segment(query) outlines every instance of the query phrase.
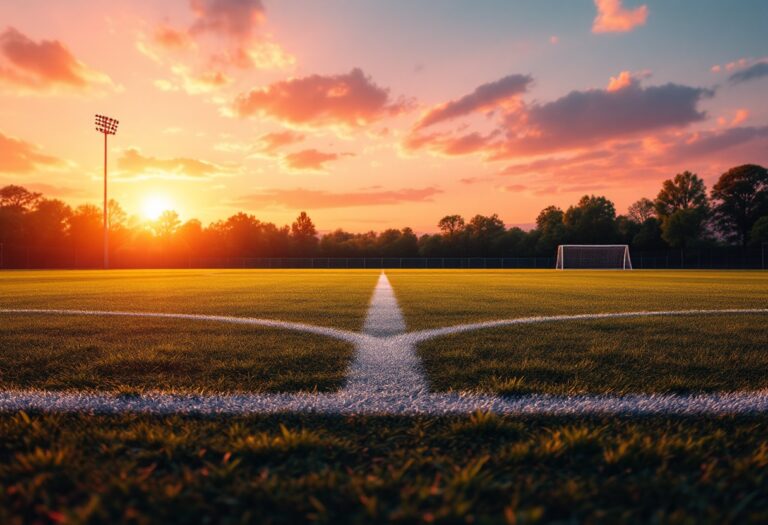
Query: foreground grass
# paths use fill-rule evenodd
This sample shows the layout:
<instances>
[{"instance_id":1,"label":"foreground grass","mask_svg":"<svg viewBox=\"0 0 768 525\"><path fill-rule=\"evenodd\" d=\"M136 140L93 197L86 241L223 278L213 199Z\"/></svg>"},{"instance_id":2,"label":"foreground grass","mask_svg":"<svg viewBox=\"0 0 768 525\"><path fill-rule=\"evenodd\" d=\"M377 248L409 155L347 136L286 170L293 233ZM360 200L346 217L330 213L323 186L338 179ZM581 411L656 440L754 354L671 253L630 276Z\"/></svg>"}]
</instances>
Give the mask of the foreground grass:
<instances>
[{"instance_id":1,"label":"foreground grass","mask_svg":"<svg viewBox=\"0 0 768 525\"><path fill-rule=\"evenodd\" d=\"M544 393L564 395L586 393L690 392L768 389L768 315L731 314L701 317L691 316L558 322L505 327L453 335L421 343L418 350L433 390L471 390L507 394Z\"/></svg>"},{"instance_id":2,"label":"foreground grass","mask_svg":"<svg viewBox=\"0 0 768 525\"><path fill-rule=\"evenodd\" d=\"M541 315L657 310L744 308L766 308L768 293L768 272L752 271L562 271L546 270L412 271L388 270L387 274L398 298L409 329L423 329L483 320Z\"/></svg>"},{"instance_id":3,"label":"foreground grass","mask_svg":"<svg viewBox=\"0 0 768 525\"><path fill-rule=\"evenodd\" d=\"M150 389L219 392L236 392L333 391L340 387L353 352L351 344L319 336L258 327L185 320L6 314L0 313L0 389L21 388L91 390L121 392L139 392Z\"/></svg>"},{"instance_id":4,"label":"foreground grass","mask_svg":"<svg viewBox=\"0 0 768 525\"><path fill-rule=\"evenodd\" d=\"M51 308L175 312L260 317L302 322L355 330L362 327L370 298L380 271L346 270L118 270L107 271L0 271L0 308Z\"/></svg>"},{"instance_id":5,"label":"foreground grass","mask_svg":"<svg viewBox=\"0 0 768 525\"><path fill-rule=\"evenodd\" d=\"M285 416L215 419L184 417L45 415L19 413L0 416L0 523L290 523L311 522L334 523L764 523L768 518L768 422L767 418L631 419L504 418L480 413L468 418L332 418Z\"/></svg>"}]
</instances>

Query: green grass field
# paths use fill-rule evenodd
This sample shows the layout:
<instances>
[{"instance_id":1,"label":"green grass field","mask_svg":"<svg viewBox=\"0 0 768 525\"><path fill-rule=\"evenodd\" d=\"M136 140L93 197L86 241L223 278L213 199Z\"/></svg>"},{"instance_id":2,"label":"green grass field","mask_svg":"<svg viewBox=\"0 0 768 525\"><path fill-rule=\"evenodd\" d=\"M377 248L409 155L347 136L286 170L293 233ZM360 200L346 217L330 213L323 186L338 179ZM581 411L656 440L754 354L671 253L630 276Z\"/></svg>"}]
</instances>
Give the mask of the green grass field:
<instances>
[{"instance_id":1,"label":"green grass field","mask_svg":"<svg viewBox=\"0 0 768 525\"><path fill-rule=\"evenodd\" d=\"M294 416L219 418L13 414L0 417L0 522L11 525L30 523L360 523L475 523L479 524L578 523L764 523L768 518L766 471L768 467L768 422L765 418L504 418L480 414L457 418L386 418Z\"/></svg>"},{"instance_id":2,"label":"green grass field","mask_svg":"<svg viewBox=\"0 0 768 525\"><path fill-rule=\"evenodd\" d=\"M127 393L154 390L193 392L254 392L333 391L340 387L353 352L352 344L319 336L260 327L171 319L144 319L101 317L0 314L3 327L0 336L0 382L4 388L33 388L51 390L83 390Z\"/></svg>"},{"instance_id":3,"label":"green grass field","mask_svg":"<svg viewBox=\"0 0 768 525\"><path fill-rule=\"evenodd\" d=\"M419 347L419 353L434 390L471 390L509 395L531 393L542 393L566 395L590 393L612 393L665 392L688 393L768 389L768 315L731 314L701 317L693 316L574 321L514 326L457 334L424 342Z\"/></svg>"},{"instance_id":4,"label":"green grass field","mask_svg":"<svg viewBox=\"0 0 768 525\"><path fill-rule=\"evenodd\" d=\"M659 310L746 308L768 308L768 273L757 271L644 271L622 272L618 271L486 270L442 271L387 271L410 330L431 328L477 321L543 315Z\"/></svg>"},{"instance_id":5,"label":"green grass field","mask_svg":"<svg viewBox=\"0 0 768 525\"><path fill-rule=\"evenodd\" d=\"M14 411L0 414L0 523L503 523L765 523L768 519L768 416L497 416L485 413L460 416L325 416L305 413L253 416L182 416L63 414ZM768 316L761 314L722 315L567 321L489 329L446 336L420 343L418 350L429 383L434 391L456 390L513 395L532 392L569 395L574 393L711 392L768 388ZM338 391L353 354L353 345L321 336L253 326L169 319L0 314L0 391L18 388L139 394L150 389L177 393ZM90 309L209 314L277 319L361 331L379 271L149 271L0 272L0 308ZM404 271L387 271L409 331L478 321L544 315L631 311L768 307L768 272Z\"/></svg>"},{"instance_id":6,"label":"green grass field","mask_svg":"<svg viewBox=\"0 0 768 525\"><path fill-rule=\"evenodd\" d=\"M379 271L286 270L117 270L108 272L92 271L16 271L0 272L0 308L50 308L115 310L211 314L278 319L356 330L361 328L373 287L378 277Z\"/></svg>"}]
</instances>

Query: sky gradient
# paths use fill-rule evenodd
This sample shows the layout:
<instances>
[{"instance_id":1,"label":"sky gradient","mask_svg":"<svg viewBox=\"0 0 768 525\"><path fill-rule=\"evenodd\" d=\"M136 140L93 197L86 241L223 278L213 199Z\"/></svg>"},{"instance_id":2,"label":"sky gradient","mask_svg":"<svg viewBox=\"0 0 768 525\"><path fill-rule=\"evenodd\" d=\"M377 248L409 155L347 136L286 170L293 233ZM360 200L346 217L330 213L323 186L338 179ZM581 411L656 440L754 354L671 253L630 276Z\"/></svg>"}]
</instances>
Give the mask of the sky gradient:
<instances>
[{"instance_id":1,"label":"sky gradient","mask_svg":"<svg viewBox=\"0 0 768 525\"><path fill-rule=\"evenodd\" d=\"M29 0L0 3L0 185L19 184L73 204L101 201L102 143L92 124L95 112L118 118L121 126L109 146L110 194L137 217L168 206L185 220L195 217L207 223L241 210L282 225L306 209L322 232L339 226L352 231L410 226L420 232L435 231L437 219L447 214L499 214L507 224L529 225L546 205L568 206L585 193L603 194L615 202L620 213L638 197L654 197L662 181L685 169L697 172L710 186L725 169L743 163L768 164L768 37L768 2L585 0L375 2L371 1L219 0L137 1Z\"/></svg>"}]
</instances>

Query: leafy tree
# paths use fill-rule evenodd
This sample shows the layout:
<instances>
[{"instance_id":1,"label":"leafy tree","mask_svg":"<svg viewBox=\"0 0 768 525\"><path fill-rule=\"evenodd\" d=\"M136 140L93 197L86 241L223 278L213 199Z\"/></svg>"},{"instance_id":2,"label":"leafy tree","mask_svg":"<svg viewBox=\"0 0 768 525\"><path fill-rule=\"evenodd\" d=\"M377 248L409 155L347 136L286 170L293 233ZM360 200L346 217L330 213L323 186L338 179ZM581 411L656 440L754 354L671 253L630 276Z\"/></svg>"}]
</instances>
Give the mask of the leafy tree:
<instances>
[{"instance_id":1,"label":"leafy tree","mask_svg":"<svg viewBox=\"0 0 768 525\"><path fill-rule=\"evenodd\" d=\"M62 201L55 199L42 199L37 201L34 210L27 214L25 221L27 224L27 233L31 242L38 245L47 246L53 246L63 244L69 221L72 215L72 211L70 207Z\"/></svg>"},{"instance_id":2,"label":"leafy tree","mask_svg":"<svg viewBox=\"0 0 768 525\"><path fill-rule=\"evenodd\" d=\"M702 230L703 218L701 210L696 208L679 209L665 218L662 227L662 237L670 246L683 249L690 245L691 242L699 238Z\"/></svg>"},{"instance_id":3,"label":"leafy tree","mask_svg":"<svg viewBox=\"0 0 768 525\"><path fill-rule=\"evenodd\" d=\"M662 238L671 246L683 249L702 236L709 206L704 181L692 172L686 171L675 175L674 179L665 181L654 203L656 211L661 220Z\"/></svg>"},{"instance_id":4,"label":"leafy tree","mask_svg":"<svg viewBox=\"0 0 768 525\"><path fill-rule=\"evenodd\" d=\"M165 210L152 225L156 235L165 242L169 242L171 238L177 230L181 224L179 217L177 212L172 210Z\"/></svg>"},{"instance_id":5,"label":"leafy tree","mask_svg":"<svg viewBox=\"0 0 768 525\"><path fill-rule=\"evenodd\" d=\"M540 232L536 245L536 252L540 254L549 254L553 253L557 246L566 242L567 236L567 231L564 222L564 212L559 208L555 206L548 206L541 211L536 219L537 230Z\"/></svg>"},{"instance_id":6,"label":"leafy tree","mask_svg":"<svg viewBox=\"0 0 768 525\"><path fill-rule=\"evenodd\" d=\"M676 210L698 209L704 211L707 209L708 205L706 190L703 180L693 173L688 171L675 175L674 179L664 181L661 189L654 203L657 214L662 218L672 215Z\"/></svg>"},{"instance_id":7,"label":"leafy tree","mask_svg":"<svg viewBox=\"0 0 768 525\"><path fill-rule=\"evenodd\" d=\"M291 226L291 236L297 248L299 254L303 256L311 256L315 253L318 242L317 235L317 231L311 219L303 210Z\"/></svg>"},{"instance_id":8,"label":"leafy tree","mask_svg":"<svg viewBox=\"0 0 768 525\"><path fill-rule=\"evenodd\" d=\"M631 241L632 247L639 250L658 250L668 248L662 237L661 223L656 217L650 217L641 224Z\"/></svg>"},{"instance_id":9,"label":"leafy tree","mask_svg":"<svg viewBox=\"0 0 768 525\"><path fill-rule=\"evenodd\" d=\"M732 168L721 175L711 192L715 225L725 237L737 240L742 246L746 246L750 232L757 220L768 213L768 169L758 165L747 164Z\"/></svg>"},{"instance_id":10,"label":"leafy tree","mask_svg":"<svg viewBox=\"0 0 768 525\"><path fill-rule=\"evenodd\" d=\"M612 242L618 237L615 223L616 215L614 204L604 196L585 195L579 201L576 206L572 206L565 212L563 220L568 230L568 236L574 241L580 243L605 243Z\"/></svg>"},{"instance_id":11,"label":"leafy tree","mask_svg":"<svg viewBox=\"0 0 768 525\"><path fill-rule=\"evenodd\" d=\"M638 224L643 224L648 219L654 217L655 213L655 206L653 201L647 198L641 198L628 207L628 214L629 219Z\"/></svg>"},{"instance_id":12,"label":"leafy tree","mask_svg":"<svg viewBox=\"0 0 768 525\"><path fill-rule=\"evenodd\" d=\"M461 233L465 227L465 219L460 215L449 215L443 217L438 223L438 227L444 235L451 238Z\"/></svg>"},{"instance_id":13,"label":"leafy tree","mask_svg":"<svg viewBox=\"0 0 768 525\"><path fill-rule=\"evenodd\" d=\"M768 243L768 216L763 216L755 222L751 230L750 235L750 245L760 246L764 243Z\"/></svg>"},{"instance_id":14,"label":"leafy tree","mask_svg":"<svg viewBox=\"0 0 768 525\"><path fill-rule=\"evenodd\" d=\"M34 207L43 194L32 192L21 186L13 185L8 185L0 189L0 207L6 207L15 208L26 211Z\"/></svg>"},{"instance_id":15,"label":"leafy tree","mask_svg":"<svg viewBox=\"0 0 768 525\"><path fill-rule=\"evenodd\" d=\"M74 211L69 219L69 235L77 256L77 264L84 262L88 262L92 264L98 262L98 254L100 254L103 244L103 220L101 208L90 204L85 204L77 207Z\"/></svg>"},{"instance_id":16,"label":"leafy tree","mask_svg":"<svg viewBox=\"0 0 768 525\"><path fill-rule=\"evenodd\" d=\"M466 227L466 231L468 235L472 250L474 255L483 256L490 256L493 248L497 245L505 231L505 227L503 221L495 214L488 216L478 215L474 216Z\"/></svg>"}]
</instances>

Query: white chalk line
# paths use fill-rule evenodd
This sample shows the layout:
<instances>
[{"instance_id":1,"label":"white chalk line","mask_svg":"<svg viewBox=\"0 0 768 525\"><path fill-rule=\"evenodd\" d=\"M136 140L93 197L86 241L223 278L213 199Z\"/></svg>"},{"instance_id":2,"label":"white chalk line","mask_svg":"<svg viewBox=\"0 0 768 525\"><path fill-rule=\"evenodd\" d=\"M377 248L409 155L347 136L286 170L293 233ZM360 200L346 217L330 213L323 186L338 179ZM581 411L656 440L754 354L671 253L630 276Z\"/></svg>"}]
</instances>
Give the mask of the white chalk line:
<instances>
[{"instance_id":1,"label":"white chalk line","mask_svg":"<svg viewBox=\"0 0 768 525\"><path fill-rule=\"evenodd\" d=\"M105 393L31 390L0 390L0 411L33 410L55 412L78 412L111 413L134 412L157 414L260 414L294 412L328 414L395 415L422 415L465 414L480 410L509 414L567 415L572 414L634 415L653 414L743 414L768 413L768 391L697 394L646 394L618 395L604 394L565 396L537 394L507 397L469 393L430 393L415 350L416 344L437 337L476 330L522 324L638 317L733 314L766 314L768 309L741 309L650 311L544 316L488 321L405 333L405 323L388 279L382 272L374 292L362 333L306 324L274 320L213 315L49 309L5 309L1 313L51 314L164 318L246 324L317 334L355 343L356 355L350 366L344 387L337 393L212 394L200 395L154 391L131 397Z\"/></svg>"}]
</instances>

